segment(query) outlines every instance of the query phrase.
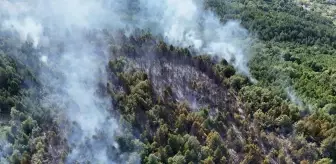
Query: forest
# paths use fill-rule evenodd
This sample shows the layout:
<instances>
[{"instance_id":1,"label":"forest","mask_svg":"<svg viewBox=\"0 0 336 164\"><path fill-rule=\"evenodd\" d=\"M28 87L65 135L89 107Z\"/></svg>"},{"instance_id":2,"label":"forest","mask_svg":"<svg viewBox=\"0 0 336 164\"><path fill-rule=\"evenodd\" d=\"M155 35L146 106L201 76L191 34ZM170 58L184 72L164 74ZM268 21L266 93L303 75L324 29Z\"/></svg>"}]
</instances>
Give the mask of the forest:
<instances>
[{"instance_id":1,"label":"forest","mask_svg":"<svg viewBox=\"0 0 336 164\"><path fill-rule=\"evenodd\" d=\"M220 57L207 54L196 54L192 49L167 43L164 38L145 29L137 29L129 35L123 29L114 33L108 30L88 32L87 37L91 44L99 46L103 41L108 43L106 65L103 69L107 76L98 85L98 96L108 97L110 104L108 112L114 116L123 132L112 137L119 146L107 145L108 158L118 163L171 164L210 164L233 163L252 164L256 163L271 164L281 163L320 164L331 164L336 162L336 37L335 12L328 15L321 13L320 5L327 6L331 9L335 7L334 2L323 0L298 1L290 0L204 0L204 7L217 15L222 23L233 19L240 20L242 25L255 39L250 48L251 59L248 63L249 70L255 82L250 77L239 72L231 62ZM20 42L18 37L1 31L0 43L0 163L23 164L68 163L93 163L89 161L76 160L69 162L68 155L74 151L65 131L76 124L64 118L64 109L56 110L57 105L45 105L43 100L48 93L59 90L40 79L42 70L62 81L61 75L52 68L37 62L41 51L60 52L67 46L60 44L54 49L47 50L35 48L32 41L28 40L22 44L13 44ZM104 141L111 139L103 132L92 136L93 140ZM89 141L81 145L81 149L94 149ZM316 4L314 10L307 10L302 4ZM135 154L135 159L129 159Z\"/></svg>"}]
</instances>

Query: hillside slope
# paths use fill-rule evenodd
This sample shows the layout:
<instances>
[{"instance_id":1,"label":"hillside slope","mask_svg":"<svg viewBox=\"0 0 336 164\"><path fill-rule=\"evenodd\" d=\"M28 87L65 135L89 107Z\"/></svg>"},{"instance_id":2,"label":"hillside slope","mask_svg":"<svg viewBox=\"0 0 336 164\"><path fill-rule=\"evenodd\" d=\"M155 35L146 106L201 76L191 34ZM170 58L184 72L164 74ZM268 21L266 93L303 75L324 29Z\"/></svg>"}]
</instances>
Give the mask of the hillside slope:
<instances>
[{"instance_id":1,"label":"hillside slope","mask_svg":"<svg viewBox=\"0 0 336 164\"><path fill-rule=\"evenodd\" d=\"M234 43L227 55L215 54L201 50L211 47L205 43L199 50L196 45L186 46L187 43L172 42L170 38L152 29L140 28L144 20L130 29L129 24L125 25L124 29L94 29L85 23L80 31L77 26L57 36L62 24L54 32L52 26L42 34L49 39L47 44L35 45L34 40L23 40L16 32L0 31L0 163L26 164L59 163L141 163L152 164L165 163L172 164L195 163L303 163L330 164L336 161L336 31L333 15L334 4L317 1L309 11L304 5L311 2L284 0L206 0L202 3L206 11L212 11L220 20L225 29L229 29L226 23L233 19L241 21L241 25L248 30L252 42L238 44ZM126 11L119 21L134 22L143 2L150 7L155 6L154 1L140 0L138 1L126 1L126 7L116 9ZM203 35L212 34L205 27L216 23L216 20L204 25L202 21L198 22ZM244 41L235 38L226 38L225 43ZM245 52L247 45L249 56L238 56L234 53ZM233 30L227 36L246 36ZM213 43L211 37L203 36L204 42ZM318 10L325 7L331 9L328 13ZM250 56L247 73L244 65ZM91 15L105 16L105 12ZM172 23L165 20L168 27ZM161 15L169 15L171 11Z\"/></svg>"}]
</instances>

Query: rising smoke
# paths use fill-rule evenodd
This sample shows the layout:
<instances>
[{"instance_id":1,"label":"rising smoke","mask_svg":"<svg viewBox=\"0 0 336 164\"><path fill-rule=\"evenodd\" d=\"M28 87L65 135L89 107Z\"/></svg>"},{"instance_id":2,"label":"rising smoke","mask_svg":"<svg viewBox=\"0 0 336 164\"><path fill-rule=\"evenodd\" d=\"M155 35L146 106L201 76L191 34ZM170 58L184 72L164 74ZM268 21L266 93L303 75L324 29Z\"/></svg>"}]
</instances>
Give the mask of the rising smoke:
<instances>
[{"instance_id":1,"label":"rising smoke","mask_svg":"<svg viewBox=\"0 0 336 164\"><path fill-rule=\"evenodd\" d=\"M4 164L8 164L8 162L5 158L7 157L9 153L7 152L10 152L10 145L6 140L5 138L1 138L0 141L0 163Z\"/></svg>"},{"instance_id":2,"label":"rising smoke","mask_svg":"<svg viewBox=\"0 0 336 164\"><path fill-rule=\"evenodd\" d=\"M141 28L148 28L152 33L156 33L160 35L163 35L168 43L181 47L190 48L196 50L198 54L207 53L205 54L215 55L225 59L234 65L236 69L245 75L251 77L247 65L250 57L249 50L252 40L247 30L240 26L239 21L229 21L225 24L221 23L220 20L213 12L205 10L201 1L191 0L140 0L139 5L139 12L134 16L138 26Z\"/></svg>"},{"instance_id":3,"label":"rising smoke","mask_svg":"<svg viewBox=\"0 0 336 164\"><path fill-rule=\"evenodd\" d=\"M114 163L114 157L108 156L112 149L117 152L118 146L113 138L120 130L117 122L109 116L108 111L111 106L109 98L100 95L97 87L99 83L106 83L105 67L108 61L109 54L104 51L96 51L97 48L86 35L90 31L106 29L113 31L127 27L131 31L136 28L149 30L154 34L163 36L168 43L175 45L192 49L199 53L206 53L222 57L233 64L243 74L250 76L247 64L249 58L248 51L251 41L247 30L241 27L237 21L230 21L225 24L221 23L214 13L205 11L201 1L187 0L140 0L136 1L128 0L56 0L52 1L38 0L1 0L0 5L1 30L17 34L22 42L32 40L34 48L39 49L41 62L51 70L62 75L62 79L41 70L40 80L54 89L45 99L45 106L52 104L58 104L72 125L68 130L67 135L71 151L67 158L67 163L89 161L95 163L99 162L106 163ZM98 48L107 49L108 43L104 41L103 37L98 36L104 46Z\"/></svg>"},{"instance_id":4,"label":"rising smoke","mask_svg":"<svg viewBox=\"0 0 336 164\"><path fill-rule=\"evenodd\" d=\"M298 97L297 96L294 91L293 88L289 87L288 86L285 90L290 101L296 105L300 107L303 107L304 105L301 99Z\"/></svg>"}]
</instances>

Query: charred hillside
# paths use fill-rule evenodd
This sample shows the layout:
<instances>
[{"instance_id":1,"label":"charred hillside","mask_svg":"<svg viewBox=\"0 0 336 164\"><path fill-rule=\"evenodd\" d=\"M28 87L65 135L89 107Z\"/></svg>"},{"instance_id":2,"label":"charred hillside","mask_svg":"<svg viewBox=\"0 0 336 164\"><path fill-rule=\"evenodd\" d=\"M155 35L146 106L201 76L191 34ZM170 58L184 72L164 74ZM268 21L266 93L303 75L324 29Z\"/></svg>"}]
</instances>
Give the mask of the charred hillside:
<instances>
[{"instance_id":1,"label":"charred hillside","mask_svg":"<svg viewBox=\"0 0 336 164\"><path fill-rule=\"evenodd\" d=\"M276 163L278 157L277 150L286 159L295 162L305 159L315 160L311 153L319 150L313 145L302 145L300 139L293 136L292 125L286 117L297 120L300 116L297 110L285 102L277 102L276 95L268 95L267 97L275 100L274 104L268 104L274 108L272 117L279 121L268 123L267 127L260 126L265 120L258 120L260 116L256 114L252 115L255 108L260 108L254 105L263 105L256 102L249 102L252 97L256 99L265 99L264 95L257 92L253 95L239 91L243 88L247 88L252 86L247 77L238 74L227 61L206 55L198 56L193 55L191 51L169 45L149 34L127 36L121 37L123 44L117 45L111 43L110 49L113 56L109 63L109 71L110 80L108 88L120 117L131 125L132 132L141 142L142 162L149 163L154 161L168 163L180 162L185 163L192 162L197 163L201 162L228 163L242 162L247 163L266 160L272 163ZM302 151L310 149L304 154L296 154L298 150ZM126 147L130 148L128 144L124 143ZM133 144L132 148L137 147Z\"/></svg>"}]
</instances>

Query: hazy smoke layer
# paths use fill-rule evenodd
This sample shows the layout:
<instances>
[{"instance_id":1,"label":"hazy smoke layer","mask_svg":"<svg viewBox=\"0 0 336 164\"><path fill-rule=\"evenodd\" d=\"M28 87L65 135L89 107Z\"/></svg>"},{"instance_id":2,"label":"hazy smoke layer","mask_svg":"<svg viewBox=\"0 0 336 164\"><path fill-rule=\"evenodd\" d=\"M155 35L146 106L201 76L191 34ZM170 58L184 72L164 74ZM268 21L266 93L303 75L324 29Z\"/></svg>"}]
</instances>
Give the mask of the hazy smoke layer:
<instances>
[{"instance_id":1,"label":"hazy smoke layer","mask_svg":"<svg viewBox=\"0 0 336 164\"><path fill-rule=\"evenodd\" d=\"M108 61L103 50L97 51L98 47L94 44L98 41L102 44L99 48L103 49L107 46L102 37L98 35L100 29L109 28L124 28L119 24L114 22L119 22L117 12L113 11L112 8L107 8L105 1L87 0L58 0L54 1L36 0L30 0L26 1L2 1L1 6L2 30L17 34L22 41L32 41L35 48L40 52L41 60L53 73L49 73L49 71L41 70L40 80L53 89L45 99L43 104L47 107L51 107L56 104L66 118L58 118L68 122L66 127L67 137L71 150L66 160L66 163L72 163L76 162L83 163L89 162L94 163L113 163L118 160L126 161L128 157L118 156L118 146L114 139L115 133L118 132L118 125L115 120L111 119L107 111L111 108L110 100L103 95L98 87L100 83L106 84L106 80L105 67ZM116 19L113 21L110 18Z\"/></svg>"},{"instance_id":2,"label":"hazy smoke layer","mask_svg":"<svg viewBox=\"0 0 336 164\"><path fill-rule=\"evenodd\" d=\"M109 155L118 151L118 146L113 139L114 133L119 130L117 123L109 117L107 110L111 107L110 100L100 94L97 87L99 83L105 84L106 73L104 72L108 54L96 49L103 50L107 45L101 36L88 37L88 33L96 30L107 29L111 31L126 28L131 30L136 28L149 29L152 33L164 36L167 42L176 46L188 47L200 53L207 53L219 56L229 61L243 74L250 75L247 65L248 59L248 49L251 41L246 30L241 27L237 21L230 21L223 25L213 13L203 9L202 2L190 0L55 0L51 1L43 0L0 0L0 6L1 30L15 34L23 41L31 40L35 48L39 50L41 57L41 61L53 71L59 73L63 77L58 77L41 70L40 79L55 89L46 99L46 105L57 104L64 109L67 119L73 123L68 132L68 139L72 150L67 159L68 164L76 160L81 163L88 161L95 163L113 163L115 157ZM102 40L102 46L98 47L92 42L98 40Z\"/></svg>"},{"instance_id":3,"label":"hazy smoke layer","mask_svg":"<svg viewBox=\"0 0 336 164\"><path fill-rule=\"evenodd\" d=\"M202 1L190 0L140 0L139 5L140 10L134 17L138 20L138 24L141 28L145 27L151 29L152 32L163 35L169 43L176 46L189 47L196 50L199 53L205 53L218 56L224 58L231 63L242 73L249 76L250 74L247 65L249 58L248 53L251 41L247 30L240 26L239 22L235 21L230 21L225 24L222 24L217 16L212 12L204 10Z\"/></svg>"},{"instance_id":4,"label":"hazy smoke layer","mask_svg":"<svg viewBox=\"0 0 336 164\"><path fill-rule=\"evenodd\" d=\"M34 41L34 45L38 44L39 40L42 36L42 26L36 22L36 16L41 18L43 25L56 26L62 31L75 28L100 28L109 26L115 29L126 27L133 28L150 29L152 33L163 35L169 43L177 46L190 47L196 50L200 53L207 53L220 56L232 63L242 74L249 75L249 71L247 64L250 56L248 52L251 41L247 30L240 26L239 22L235 21L230 21L223 25L217 16L212 12L204 10L202 1L190 0L123 0L83 0L85 1L73 0L69 1L65 0L50 1L34 0L29 0L25 2L15 2L15 5L6 1L0 6L9 12L5 13L11 18L3 22L3 28L8 29L15 30L19 33L22 40L26 40L29 35ZM26 13L30 13L23 18L20 13ZM34 5L39 6L37 9Z\"/></svg>"}]
</instances>

